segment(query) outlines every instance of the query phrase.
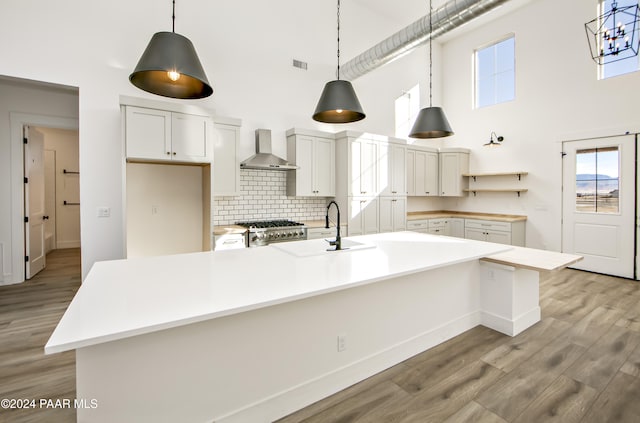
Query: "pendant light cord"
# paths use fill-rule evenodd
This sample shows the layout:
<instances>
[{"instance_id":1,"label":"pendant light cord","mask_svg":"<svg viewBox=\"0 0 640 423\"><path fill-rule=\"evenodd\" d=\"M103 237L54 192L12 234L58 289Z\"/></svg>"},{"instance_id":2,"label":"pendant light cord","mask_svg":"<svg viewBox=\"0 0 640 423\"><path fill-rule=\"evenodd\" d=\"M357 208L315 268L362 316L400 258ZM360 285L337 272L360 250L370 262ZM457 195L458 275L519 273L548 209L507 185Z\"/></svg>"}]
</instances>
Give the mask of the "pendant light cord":
<instances>
[{"instance_id":1,"label":"pendant light cord","mask_svg":"<svg viewBox=\"0 0 640 423\"><path fill-rule=\"evenodd\" d=\"M432 107L432 35L433 37L432 30L432 0L430 0L429 3L430 8L429 15L429 99L430 101L429 106Z\"/></svg>"},{"instance_id":2,"label":"pendant light cord","mask_svg":"<svg viewBox=\"0 0 640 423\"><path fill-rule=\"evenodd\" d=\"M337 77L337 80L340 80L340 0L337 0L337 69L336 73Z\"/></svg>"},{"instance_id":3,"label":"pendant light cord","mask_svg":"<svg viewBox=\"0 0 640 423\"><path fill-rule=\"evenodd\" d=\"M175 0L173 0L173 4L172 19L172 32L175 33Z\"/></svg>"}]
</instances>

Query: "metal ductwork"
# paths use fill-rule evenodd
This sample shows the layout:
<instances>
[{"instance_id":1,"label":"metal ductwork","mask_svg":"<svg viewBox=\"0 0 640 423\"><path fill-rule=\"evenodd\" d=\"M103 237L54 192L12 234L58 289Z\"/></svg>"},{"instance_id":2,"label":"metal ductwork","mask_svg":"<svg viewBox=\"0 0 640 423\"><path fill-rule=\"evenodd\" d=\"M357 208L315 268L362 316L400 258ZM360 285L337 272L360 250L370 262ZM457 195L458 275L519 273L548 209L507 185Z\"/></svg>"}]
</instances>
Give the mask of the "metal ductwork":
<instances>
[{"instance_id":1,"label":"metal ductwork","mask_svg":"<svg viewBox=\"0 0 640 423\"><path fill-rule=\"evenodd\" d=\"M340 67L341 77L347 80L353 80L409 52L428 41L430 36L434 39L468 22L505 3L510 0L451 0L433 12L432 19L432 30L430 35L429 26L429 14L425 16L352 59Z\"/></svg>"}]
</instances>

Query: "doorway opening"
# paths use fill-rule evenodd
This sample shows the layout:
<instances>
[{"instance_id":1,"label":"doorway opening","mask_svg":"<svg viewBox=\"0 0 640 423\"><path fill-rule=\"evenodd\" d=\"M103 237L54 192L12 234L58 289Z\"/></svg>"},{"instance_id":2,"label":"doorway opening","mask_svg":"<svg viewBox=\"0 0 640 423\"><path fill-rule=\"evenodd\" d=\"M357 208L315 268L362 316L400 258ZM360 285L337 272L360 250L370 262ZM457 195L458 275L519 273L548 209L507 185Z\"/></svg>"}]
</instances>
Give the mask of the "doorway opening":
<instances>
[{"instance_id":1,"label":"doorway opening","mask_svg":"<svg viewBox=\"0 0 640 423\"><path fill-rule=\"evenodd\" d=\"M24 194L25 226L24 236L25 242L25 279L29 279L46 267L46 256L49 252L59 249L80 248L80 232L79 141L78 130L24 125L23 129L24 139Z\"/></svg>"}]
</instances>

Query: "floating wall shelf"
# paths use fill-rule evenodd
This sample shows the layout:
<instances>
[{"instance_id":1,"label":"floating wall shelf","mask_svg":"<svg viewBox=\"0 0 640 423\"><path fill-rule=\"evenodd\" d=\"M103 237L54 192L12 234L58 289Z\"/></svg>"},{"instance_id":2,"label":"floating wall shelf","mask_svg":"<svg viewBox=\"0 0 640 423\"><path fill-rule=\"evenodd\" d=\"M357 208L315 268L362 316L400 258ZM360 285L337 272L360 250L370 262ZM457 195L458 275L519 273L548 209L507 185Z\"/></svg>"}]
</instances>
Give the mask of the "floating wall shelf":
<instances>
[{"instance_id":1,"label":"floating wall shelf","mask_svg":"<svg viewBox=\"0 0 640 423\"><path fill-rule=\"evenodd\" d=\"M494 192L492 193L501 192L514 192L518 194L519 197L521 195L520 194L528 191L528 189L466 189L463 191L473 193L475 197L477 193L482 192Z\"/></svg>"},{"instance_id":2,"label":"floating wall shelf","mask_svg":"<svg viewBox=\"0 0 640 423\"><path fill-rule=\"evenodd\" d=\"M528 172L501 172L497 173L466 173L461 176L468 177L472 177L475 182L477 177L503 176L517 176L518 180L521 180L521 176L529 175L528 174Z\"/></svg>"},{"instance_id":3,"label":"floating wall shelf","mask_svg":"<svg viewBox=\"0 0 640 423\"><path fill-rule=\"evenodd\" d=\"M510 172L481 172L475 173L471 172L462 174L463 177L472 177L475 183L479 177L504 177L513 176L517 177L518 181L522 181L522 176L528 175L528 172L522 171L514 171ZM475 196L480 192L494 193L499 192L517 193L519 198L522 193L529 191L525 188L470 188L463 191L471 193Z\"/></svg>"}]
</instances>

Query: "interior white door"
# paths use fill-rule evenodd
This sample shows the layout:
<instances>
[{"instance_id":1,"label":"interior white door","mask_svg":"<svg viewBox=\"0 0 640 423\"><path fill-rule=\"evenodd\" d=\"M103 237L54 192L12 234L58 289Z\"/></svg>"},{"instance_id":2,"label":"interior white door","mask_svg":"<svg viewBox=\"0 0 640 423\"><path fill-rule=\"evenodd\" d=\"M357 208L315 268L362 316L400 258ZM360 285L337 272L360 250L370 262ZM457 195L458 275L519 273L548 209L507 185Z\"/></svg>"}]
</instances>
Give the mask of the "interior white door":
<instances>
[{"instance_id":1,"label":"interior white door","mask_svg":"<svg viewBox=\"0 0 640 423\"><path fill-rule=\"evenodd\" d=\"M622 136L567 142L563 143L564 160L563 165L563 211L562 240L563 252L581 255L585 258L572 266L574 268L628 278L634 278L635 188L635 135Z\"/></svg>"},{"instance_id":2,"label":"interior white door","mask_svg":"<svg viewBox=\"0 0 640 423\"><path fill-rule=\"evenodd\" d=\"M44 163L44 135L36 130L25 127L24 161L25 189L25 202L24 206L25 212L25 279L30 279L45 267L46 262L45 243L45 228L44 224L45 206Z\"/></svg>"}]
</instances>

